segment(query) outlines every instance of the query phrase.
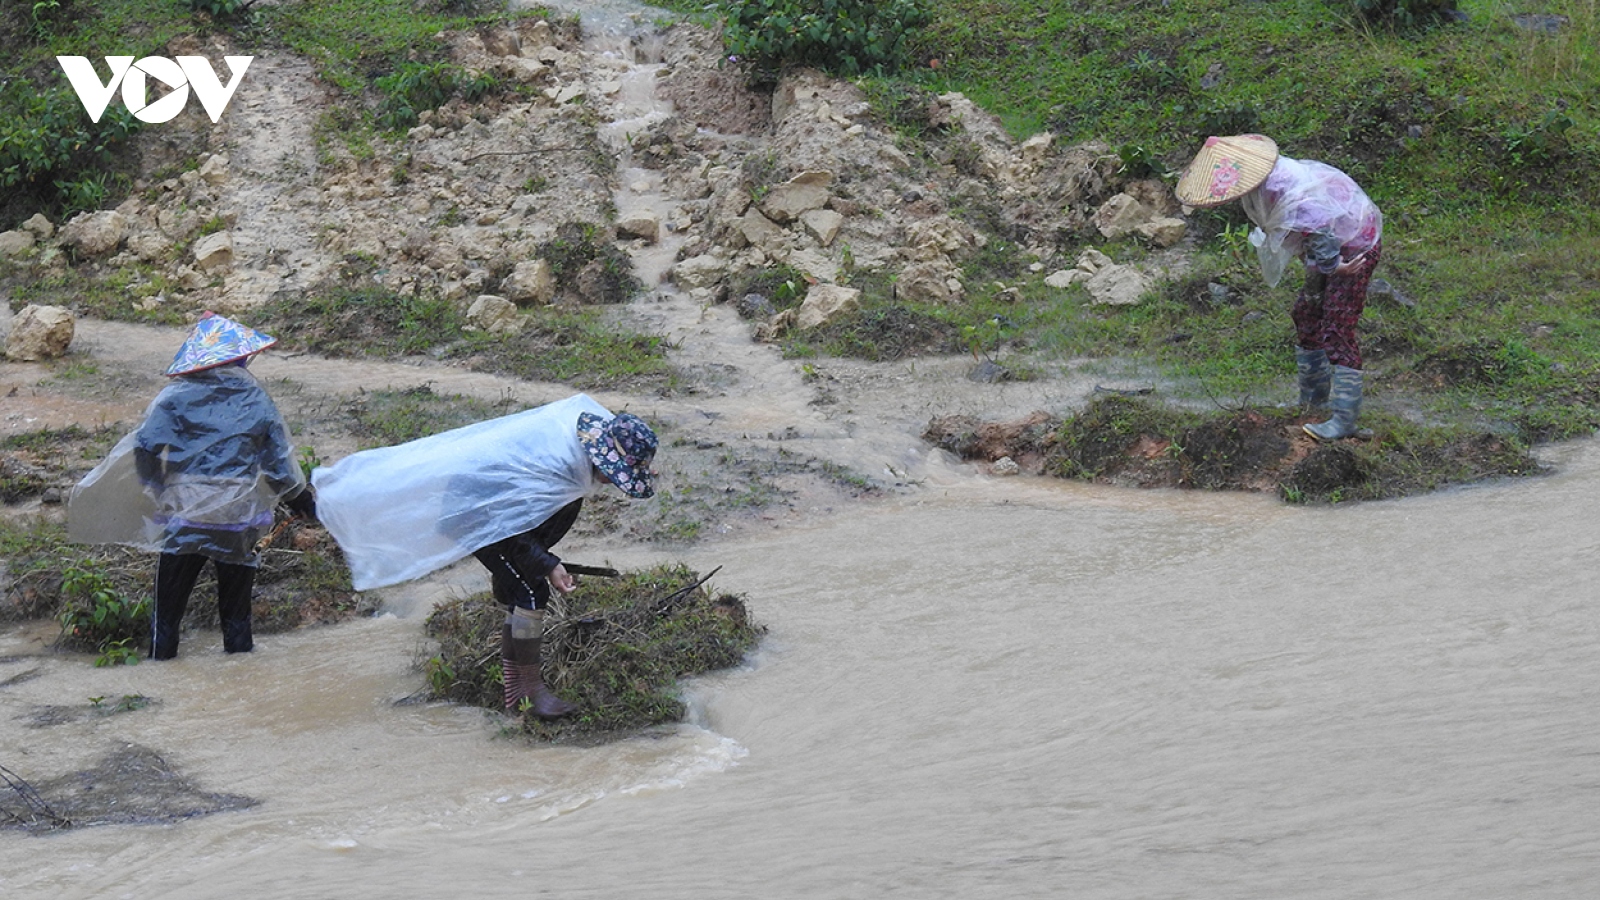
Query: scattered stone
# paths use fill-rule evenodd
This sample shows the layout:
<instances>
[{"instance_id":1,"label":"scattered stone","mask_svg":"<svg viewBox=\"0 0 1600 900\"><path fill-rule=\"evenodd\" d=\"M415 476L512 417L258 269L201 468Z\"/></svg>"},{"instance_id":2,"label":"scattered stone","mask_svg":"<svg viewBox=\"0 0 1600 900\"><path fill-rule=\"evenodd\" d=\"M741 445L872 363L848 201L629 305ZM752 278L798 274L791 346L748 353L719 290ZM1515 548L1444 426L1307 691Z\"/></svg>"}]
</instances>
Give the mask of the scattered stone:
<instances>
[{"instance_id":1,"label":"scattered stone","mask_svg":"<svg viewBox=\"0 0 1600 900\"><path fill-rule=\"evenodd\" d=\"M203 272L215 272L229 268L233 265L234 247L231 235L227 232L217 232L202 237L194 244L193 253L196 267Z\"/></svg>"},{"instance_id":2,"label":"scattered stone","mask_svg":"<svg viewBox=\"0 0 1600 900\"><path fill-rule=\"evenodd\" d=\"M81 213L66 223L61 230L60 240L62 245L85 256L103 256L114 252L121 244L127 233L128 225L126 217L114 210L91 213Z\"/></svg>"},{"instance_id":3,"label":"scattered stone","mask_svg":"<svg viewBox=\"0 0 1600 900\"><path fill-rule=\"evenodd\" d=\"M1138 303L1154 286L1154 280L1132 266L1107 266L1095 273L1085 284L1095 303L1109 305L1130 305Z\"/></svg>"},{"instance_id":4,"label":"scattered stone","mask_svg":"<svg viewBox=\"0 0 1600 900\"><path fill-rule=\"evenodd\" d=\"M833 173L825 171L806 171L784 183L774 187L761 199L760 208L774 222L785 224L797 220L804 212L820 209L826 205L831 195L829 188L833 181Z\"/></svg>"},{"instance_id":5,"label":"scattered stone","mask_svg":"<svg viewBox=\"0 0 1600 900\"><path fill-rule=\"evenodd\" d=\"M36 242L34 233L21 229L0 232L0 257L14 258L22 256L32 249Z\"/></svg>"},{"instance_id":6,"label":"scattered stone","mask_svg":"<svg viewBox=\"0 0 1600 900\"><path fill-rule=\"evenodd\" d=\"M655 215L647 213L638 213L621 218L618 222L617 229L619 236L626 237L639 238L653 244L658 240L661 226L659 219Z\"/></svg>"},{"instance_id":7,"label":"scattered stone","mask_svg":"<svg viewBox=\"0 0 1600 900\"><path fill-rule=\"evenodd\" d=\"M44 215L36 213L21 224L21 228L32 233L37 239L42 240L48 239L54 235L56 229Z\"/></svg>"},{"instance_id":8,"label":"scattered stone","mask_svg":"<svg viewBox=\"0 0 1600 900\"><path fill-rule=\"evenodd\" d=\"M1045 278L1044 282L1047 286L1058 289L1064 289L1080 281L1085 281L1092 275L1077 268L1070 270L1058 270Z\"/></svg>"},{"instance_id":9,"label":"scattered stone","mask_svg":"<svg viewBox=\"0 0 1600 900\"><path fill-rule=\"evenodd\" d=\"M515 333L521 330L521 322L516 304L503 297L492 295L479 295L464 313L469 327L492 334Z\"/></svg>"},{"instance_id":10,"label":"scattered stone","mask_svg":"<svg viewBox=\"0 0 1600 900\"><path fill-rule=\"evenodd\" d=\"M795 324L802 329L816 328L829 323L841 316L860 308L861 290L834 284L818 284L811 287L796 314Z\"/></svg>"},{"instance_id":11,"label":"scattered stone","mask_svg":"<svg viewBox=\"0 0 1600 900\"><path fill-rule=\"evenodd\" d=\"M556 291L555 278L550 264L545 258L519 261L502 283L501 290L505 297L518 306L547 305L553 301Z\"/></svg>"},{"instance_id":12,"label":"scattered stone","mask_svg":"<svg viewBox=\"0 0 1600 900\"><path fill-rule=\"evenodd\" d=\"M844 216L832 209L813 209L800 214L800 221L823 247L830 247L838 234L844 221Z\"/></svg>"},{"instance_id":13,"label":"scattered stone","mask_svg":"<svg viewBox=\"0 0 1600 900\"><path fill-rule=\"evenodd\" d=\"M59 358L65 354L73 338L75 330L75 318L71 311L61 307L51 306L29 305L16 315L6 340L5 353L8 358L19 361L36 361Z\"/></svg>"}]
</instances>

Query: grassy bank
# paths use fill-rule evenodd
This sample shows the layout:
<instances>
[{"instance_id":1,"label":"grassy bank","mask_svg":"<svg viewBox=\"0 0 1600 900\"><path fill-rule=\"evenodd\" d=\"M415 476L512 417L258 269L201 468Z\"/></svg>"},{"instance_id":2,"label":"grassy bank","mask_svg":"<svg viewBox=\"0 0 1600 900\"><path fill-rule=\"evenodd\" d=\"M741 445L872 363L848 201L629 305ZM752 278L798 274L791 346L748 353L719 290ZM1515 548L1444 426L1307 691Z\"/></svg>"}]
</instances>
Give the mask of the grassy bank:
<instances>
[{"instance_id":1,"label":"grassy bank","mask_svg":"<svg viewBox=\"0 0 1600 900\"><path fill-rule=\"evenodd\" d=\"M1362 15L1356 4L1315 0L1251 4L1182 0L1161 4L926 1L930 21L912 33L903 67L859 80L890 123L928 94L959 90L999 116L1016 138L1047 130L1068 141L1101 140L1115 148L1129 174L1150 174L1172 183L1206 135L1258 131L1274 136L1287 155L1329 161L1356 176L1386 213L1385 256L1377 275L1399 290L1372 298L1362 325L1371 404L1420 420L1489 429L1526 443L1594 432L1600 414L1600 214L1591 201L1600 191L1600 22L1593 0L1554 0L1531 15L1520 6L1464 0L1457 14L1419 22ZM1098 308L1079 290L1052 291L1024 272L1013 247L993 246L965 272L974 297L960 309L898 305L868 284L868 308L844 334L812 334L795 341L790 352L885 356L875 323L916 324L927 349L965 348L1006 363L1022 376L1070 357L1116 356L1159 365L1189 397L1282 402L1291 392L1293 331L1286 312L1298 286L1292 276L1276 291L1263 286L1243 237L1247 223L1235 206L1191 216L1196 252L1189 274L1137 307ZM739 6L667 1L660 4L697 17ZM1118 260L1140 258L1143 247L1113 247ZM906 141L937 140L900 124Z\"/></svg>"}]
</instances>

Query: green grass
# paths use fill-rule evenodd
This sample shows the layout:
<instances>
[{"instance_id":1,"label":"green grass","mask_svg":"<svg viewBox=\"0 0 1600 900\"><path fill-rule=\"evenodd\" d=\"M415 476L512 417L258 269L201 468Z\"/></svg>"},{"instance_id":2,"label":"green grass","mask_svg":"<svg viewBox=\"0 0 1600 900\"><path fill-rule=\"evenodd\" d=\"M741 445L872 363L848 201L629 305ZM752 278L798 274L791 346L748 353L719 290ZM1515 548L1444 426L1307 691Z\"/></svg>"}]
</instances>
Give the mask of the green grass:
<instances>
[{"instance_id":1,"label":"green grass","mask_svg":"<svg viewBox=\"0 0 1600 900\"><path fill-rule=\"evenodd\" d=\"M933 22L916 37L915 66L893 77L860 80L877 109L911 149L940 139L926 127L928 94L959 90L998 115L1016 139L1047 129L1066 142L1103 140L1134 166L1173 181L1207 134L1259 131L1274 136L1287 155L1325 160L1356 176L1386 213L1385 258L1376 275L1398 286L1415 306L1371 301L1362 326L1377 408L1390 390L1418 394L1423 414L1544 439L1591 432L1600 420L1600 214L1592 200L1600 194L1600 18L1595 0L1553 0L1533 10L1496 0L1462 0L1468 20L1404 29L1363 20L1352 4L1327 0L1242 4L1220 0L1176 0L1161 4L1062 2L1051 0L927 1ZM1195 397L1278 398L1292 390L1292 282L1269 291L1238 244L1243 214L1227 208L1190 217L1200 250L1191 273L1136 307L1094 308L1081 288L1053 291L995 257L967 268L968 300L956 308L918 308L889 300L890 285L867 285L863 313L825 333L791 336L789 353L896 358L877 322L937 323L946 336L924 342L928 349L966 348L1005 361L1115 355L1157 365ZM1481 340L1523 360L1503 377L1446 383L1430 375L1430 355ZM1568 23L1554 35L1516 26L1511 16L1531 11L1564 16ZM1229 288L1229 303L1208 304L1203 291L1210 280ZM1009 306L983 285L997 278L1018 289ZM667 8L695 14L703 3L663 0ZM1141 251L1117 246L1111 254L1120 263ZM983 209L956 209L957 214L981 224Z\"/></svg>"}]
</instances>

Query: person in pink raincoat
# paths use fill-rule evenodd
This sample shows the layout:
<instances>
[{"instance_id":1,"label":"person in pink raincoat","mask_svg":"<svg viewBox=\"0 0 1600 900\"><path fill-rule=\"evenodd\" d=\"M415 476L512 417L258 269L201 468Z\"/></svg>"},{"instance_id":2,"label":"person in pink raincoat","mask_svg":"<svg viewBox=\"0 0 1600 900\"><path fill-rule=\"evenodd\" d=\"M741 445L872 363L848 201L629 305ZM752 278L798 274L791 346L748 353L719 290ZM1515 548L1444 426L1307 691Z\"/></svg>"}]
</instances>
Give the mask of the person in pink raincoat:
<instances>
[{"instance_id":1,"label":"person in pink raincoat","mask_svg":"<svg viewBox=\"0 0 1600 900\"><path fill-rule=\"evenodd\" d=\"M1246 134L1227 137L1210 137L1180 179L1175 193L1182 202L1193 207L1212 207L1237 199L1255 227L1250 236L1268 285L1278 285L1291 258L1300 257L1307 274L1291 313L1297 332L1297 371L1302 405L1329 408L1328 421L1304 425L1306 432L1323 441L1355 435L1363 394L1362 360L1357 330L1372 273L1381 258L1382 214L1353 178L1325 163L1281 157L1274 141L1261 135Z\"/></svg>"}]
</instances>

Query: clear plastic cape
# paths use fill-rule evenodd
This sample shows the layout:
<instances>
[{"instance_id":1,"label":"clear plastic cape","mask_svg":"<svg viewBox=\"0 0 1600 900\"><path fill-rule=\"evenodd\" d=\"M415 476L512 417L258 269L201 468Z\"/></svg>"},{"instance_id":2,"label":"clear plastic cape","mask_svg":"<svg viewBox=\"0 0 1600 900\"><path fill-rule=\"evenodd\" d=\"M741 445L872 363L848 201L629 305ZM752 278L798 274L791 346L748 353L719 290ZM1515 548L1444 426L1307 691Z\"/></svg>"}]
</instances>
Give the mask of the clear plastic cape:
<instances>
[{"instance_id":1,"label":"clear plastic cape","mask_svg":"<svg viewBox=\"0 0 1600 900\"><path fill-rule=\"evenodd\" d=\"M612 414L588 396L580 394L547 405L394 446L358 452L329 467L316 468L312 476L319 518L344 551L356 590L368 590L418 578L462 558L473 551L536 526L569 503L588 494L596 484L592 464L577 434L577 417L584 411L610 419Z\"/></svg>"},{"instance_id":2,"label":"clear plastic cape","mask_svg":"<svg viewBox=\"0 0 1600 900\"><path fill-rule=\"evenodd\" d=\"M1342 246L1362 252L1377 244L1381 237L1382 217L1377 207L1350 177L1333 166L1310 160L1297 160L1280 156L1264 184L1242 197L1242 205L1249 219L1257 226L1250 234L1266 282L1274 288L1281 280L1290 260L1301 253L1304 234L1327 232L1338 238Z\"/></svg>"},{"instance_id":3,"label":"clear plastic cape","mask_svg":"<svg viewBox=\"0 0 1600 900\"><path fill-rule=\"evenodd\" d=\"M119 543L150 551L197 553L225 562L255 565L257 558L255 545L271 526L278 500L297 492L304 483L282 415L252 375L242 367L230 366L178 377L153 399L139 427L121 439L102 462L73 487L68 500L68 534L74 540L87 543Z\"/></svg>"}]
</instances>

